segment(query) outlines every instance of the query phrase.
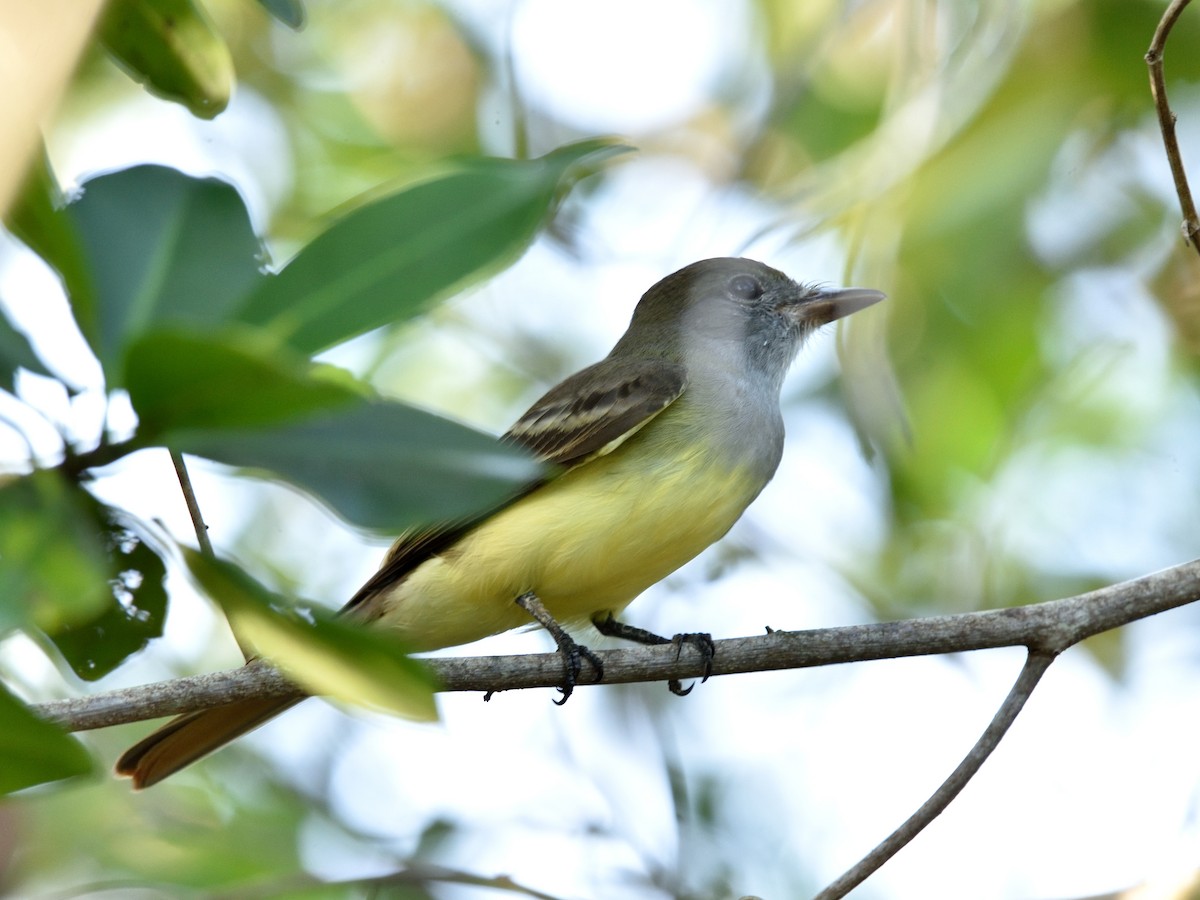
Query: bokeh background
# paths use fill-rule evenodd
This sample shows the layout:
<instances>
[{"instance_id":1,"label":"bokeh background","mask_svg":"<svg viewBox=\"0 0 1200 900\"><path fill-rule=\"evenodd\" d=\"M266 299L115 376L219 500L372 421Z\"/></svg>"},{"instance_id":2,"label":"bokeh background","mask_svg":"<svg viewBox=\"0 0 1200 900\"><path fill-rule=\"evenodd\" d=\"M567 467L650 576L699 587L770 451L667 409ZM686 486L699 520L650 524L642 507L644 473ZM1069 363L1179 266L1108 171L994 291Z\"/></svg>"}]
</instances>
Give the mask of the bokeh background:
<instances>
[{"instance_id":1,"label":"bokeh background","mask_svg":"<svg viewBox=\"0 0 1200 900\"><path fill-rule=\"evenodd\" d=\"M365 192L423 176L453 155L536 156L575 139L614 134L638 150L577 185L550 226L514 266L405 326L374 332L326 355L387 394L499 433L551 383L608 352L643 289L681 264L717 254L755 256L803 280L881 288L890 300L813 340L784 387L788 447L777 478L727 539L633 604L626 618L661 634L705 629L720 637L992 608L1062 597L1194 558L1200 532L1200 264L1185 245L1142 61L1164 4L1139 0L1025 2L612 0L604 4L540 0L309 0L305 28L291 31L247 0L207 0L204 6L231 52L237 82L230 107L210 122L142 90L97 46L88 51L45 134L48 155L63 184L147 160L229 180L241 191L275 262L283 262ZM143 795L105 776L27 792L0 806L0 885L15 896L501 896L519 885L557 898L804 897L840 873L920 805L978 737L1021 666L1019 650L715 679L680 701L659 685L583 689L561 710L546 691L441 696L442 723L421 726L310 701L229 750ZM1060 658L994 757L945 814L855 895L867 898L1068 898L1110 894L1139 885L1185 886L1200 868L1200 614L1188 607L1091 640ZM385 544L354 532L298 493L198 463L193 477L216 546L269 582L337 607L373 569ZM76 394L26 373L17 394L84 440L98 429L105 386L52 273L12 237L0 242L2 308ZM39 643L15 634L0 642L0 669L7 684L34 701L232 666L242 659L220 614L174 572L166 637L95 686L76 681ZM105 472L93 491L190 541L192 531L165 452L146 451ZM1168 84L1192 176L1200 172L1200 15L1184 15L1167 50ZM103 767L148 727L139 724L85 737ZM545 636L523 632L454 651L473 654L546 650ZM0 420L0 465L20 472L31 448ZM54 457L56 435L12 406L35 455Z\"/></svg>"}]
</instances>

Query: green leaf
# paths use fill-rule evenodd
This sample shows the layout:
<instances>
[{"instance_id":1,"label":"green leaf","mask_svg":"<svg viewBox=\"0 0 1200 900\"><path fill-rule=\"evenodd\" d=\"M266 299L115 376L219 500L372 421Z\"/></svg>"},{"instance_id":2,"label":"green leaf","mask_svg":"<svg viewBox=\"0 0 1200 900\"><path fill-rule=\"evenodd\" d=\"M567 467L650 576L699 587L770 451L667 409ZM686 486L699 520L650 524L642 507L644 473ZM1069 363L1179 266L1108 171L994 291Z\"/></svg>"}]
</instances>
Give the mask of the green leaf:
<instances>
[{"instance_id":1,"label":"green leaf","mask_svg":"<svg viewBox=\"0 0 1200 900\"><path fill-rule=\"evenodd\" d=\"M256 259L261 250L241 198L232 186L214 179L196 179L162 166L140 166L87 181L83 197L66 209L78 231L94 281L100 315L97 343L93 345L112 386L119 374L118 365L124 347L140 332L162 325L211 326L226 321L233 306L261 276Z\"/></svg>"},{"instance_id":2,"label":"green leaf","mask_svg":"<svg viewBox=\"0 0 1200 900\"><path fill-rule=\"evenodd\" d=\"M14 389L15 372L18 367L40 374L53 377L35 353L27 337L12 326L4 315L0 314L0 388L12 393Z\"/></svg>"},{"instance_id":3,"label":"green leaf","mask_svg":"<svg viewBox=\"0 0 1200 900\"><path fill-rule=\"evenodd\" d=\"M306 15L304 7L300 0L259 0L260 5L273 17L295 31L301 30L306 25Z\"/></svg>"},{"instance_id":4,"label":"green leaf","mask_svg":"<svg viewBox=\"0 0 1200 900\"><path fill-rule=\"evenodd\" d=\"M327 611L312 609L301 612L287 605L237 566L184 548L185 562L196 581L226 612L236 633L250 641L255 648L288 676L309 692L383 710L420 721L436 721L437 713L433 696L436 684L428 669L407 655L400 642L383 633L352 625Z\"/></svg>"},{"instance_id":5,"label":"green leaf","mask_svg":"<svg viewBox=\"0 0 1200 900\"><path fill-rule=\"evenodd\" d=\"M72 219L61 212L66 203L43 148L30 167L21 190L6 217L6 225L12 233L57 272L62 280L78 325L93 348L98 347L98 329L95 296L79 236Z\"/></svg>"},{"instance_id":6,"label":"green leaf","mask_svg":"<svg viewBox=\"0 0 1200 900\"><path fill-rule=\"evenodd\" d=\"M108 565L101 539L87 512L91 498L80 488L49 469L11 480L0 488L0 632L32 625L49 632L70 624L85 621L101 613L111 595L108 583Z\"/></svg>"},{"instance_id":7,"label":"green leaf","mask_svg":"<svg viewBox=\"0 0 1200 900\"><path fill-rule=\"evenodd\" d=\"M52 724L41 719L4 688L0 685L0 794L7 794L35 785L91 773L93 764L83 745Z\"/></svg>"},{"instance_id":8,"label":"green leaf","mask_svg":"<svg viewBox=\"0 0 1200 900\"><path fill-rule=\"evenodd\" d=\"M365 528L392 533L416 523L457 518L493 506L547 473L523 451L500 444L493 437L406 405L367 398L354 386L331 378L338 370L317 368L283 348L267 345L248 329L198 335L164 331L145 334L130 346L125 373L131 400L140 418L138 442L153 443L234 466L267 472L310 492L350 522Z\"/></svg>"},{"instance_id":9,"label":"green leaf","mask_svg":"<svg viewBox=\"0 0 1200 900\"><path fill-rule=\"evenodd\" d=\"M565 147L535 161L480 159L464 163L457 170L366 205L345 216L305 247L277 276L268 279L240 306L240 320L266 326L297 350L310 354L372 329L410 317L475 278L498 270L518 258L550 213L566 175L583 161L592 163L625 149L604 141L590 141Z\"/></svg>"},{"instance_id":10,"label":"green leaf","mask_svg":"<svg viewBox=\"0 0 1200 900\"><path fill-rule=\"evenodd\" d=\"M336 370L319 369L283 348L265 346L252 332L224 331L208 334L155 331L135 339L126 356L125 382L139 419L139 440L151 440L169 430L258 426L305 418L319 411L354 404L361 399L358 391L317 374Z\"/></svg>"},{"instance_id":11,"label":"green leaf","mask_svg":"<svg viewBox=\"0 0 1200 900\"><path fill-rule=\"evenodd\" d=\"M478 513L518 494L549 471L519 449L500 444L494 437L400 403L362 400L352 406L322 411L305 420L266 428L183 430L166 434L164 441L169 447L230 465L269 472L318 497L348 521L363 528L391 534L415 524L451 520Z\"/></svg>"},{"instance_id":12,"label":"green leaf","mask_svg":"<svg viewBox=\"0 0 1200 900\"><path fill-rule=\"evenodd\" d=\"M152 94L185 106L197 117L212 119L227 107L232 91L234 70L230 51L200 6L188 0L111 0L99 25L99 41L126 72Z\"/></svg>"},{"instance_id":13,"label":"green leaf","mask_svg":"<svg viewBox=\"0 0 1200 900\"><path fill-rule=\"evenodd\" d=\"M165 584L166 572L163 560L139 533L137 525L121 512L92 499L90 512L93 524L103 538L107 553L110 596L105 609L89 621L65 625L47 635L79 678L91 681L105 676L152 640L161 636L167 608Z\"/></svg>"}]
</instances>

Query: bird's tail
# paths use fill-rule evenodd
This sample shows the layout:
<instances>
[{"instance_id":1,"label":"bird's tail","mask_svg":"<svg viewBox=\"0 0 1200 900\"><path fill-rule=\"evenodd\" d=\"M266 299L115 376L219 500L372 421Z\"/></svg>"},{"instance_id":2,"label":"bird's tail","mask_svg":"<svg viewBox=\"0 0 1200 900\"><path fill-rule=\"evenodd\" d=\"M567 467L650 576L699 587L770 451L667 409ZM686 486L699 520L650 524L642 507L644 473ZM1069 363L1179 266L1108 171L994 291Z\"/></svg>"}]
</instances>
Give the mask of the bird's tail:
<instances>
[{"instance_id":1,"label":"bird's tail","mask_svg":"<svg viewBox=\"0 0 1200 900\"><path fill-rule=\"evenodd\" d=\"M157 730L126 751L115 764L116 774L132 778L135 790L149 787L255 728L304 699L300 697L284 698L252 698L213 708L179 716Z\"/></svg>"}]
</instances>

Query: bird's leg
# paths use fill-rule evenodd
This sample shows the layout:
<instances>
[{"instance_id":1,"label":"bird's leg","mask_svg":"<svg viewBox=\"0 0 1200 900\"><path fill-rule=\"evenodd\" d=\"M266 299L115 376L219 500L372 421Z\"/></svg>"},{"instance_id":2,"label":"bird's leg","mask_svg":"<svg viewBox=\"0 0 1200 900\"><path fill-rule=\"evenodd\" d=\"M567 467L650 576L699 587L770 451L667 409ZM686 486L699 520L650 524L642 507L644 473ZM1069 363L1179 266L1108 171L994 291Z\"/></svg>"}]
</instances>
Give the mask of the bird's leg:
<instances>
[{"instance_id":1,"label":"bird's leg","mask_svg":"<svg viewBox=\"0 0 1200 900\"><path fill-rule=\"evenodd\" d=\"M677 660L684 644L691 644L699 651L703 659L704 667L701 683L707 680L712 672L712 661L715 655L715 646L710 633L679 633L668 639L647 630L617 621L610 611L604 619L597 617L593 620L594 626L604 635L628 640L646 645L659 645L671 643L675 645ZM668 683L669 690L679 696L685 696L693 690L694 684L683 690L679 679L671 679Z\"/></svg>"},{"instance_id":2,"label":"bird's leg","mask_svg":"<svg viewBox=\"0 0 1200 900\"><path fill-rule=\"evenodd\" d=\"M558 705L563 705L573 692L581 667L581 659L586 658L596 673L596 681L603 679L603 664L591 650L575 641L552 616L534 592L527 592L516 598L516 604L527 612L548 631L555 641L564 663L564 681L559 690L563 696L554 702Z\"/></svg>"}]
</instances>

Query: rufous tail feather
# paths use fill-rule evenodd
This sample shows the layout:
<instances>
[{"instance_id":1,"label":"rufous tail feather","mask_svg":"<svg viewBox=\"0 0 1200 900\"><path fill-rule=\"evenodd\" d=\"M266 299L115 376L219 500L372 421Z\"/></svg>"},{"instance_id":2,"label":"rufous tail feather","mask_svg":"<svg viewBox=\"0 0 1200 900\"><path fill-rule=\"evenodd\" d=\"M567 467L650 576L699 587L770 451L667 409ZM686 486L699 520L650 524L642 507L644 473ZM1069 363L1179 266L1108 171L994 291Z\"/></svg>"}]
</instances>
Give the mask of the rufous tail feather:
<instances>
[{"instance_id":1,"label":"rufous tail feather","mask_svg":"<svg viewBox=\"0 0 1200 900\"><path fill-rule=\"evenodd\" d=\"M257 727L299 702L302 698L254 698L179 716L157 730L127 750L115 764L116 774L132 778L135 790L149 787Z\"/></svg>"}]
</instances>

